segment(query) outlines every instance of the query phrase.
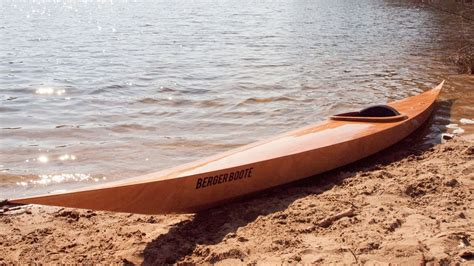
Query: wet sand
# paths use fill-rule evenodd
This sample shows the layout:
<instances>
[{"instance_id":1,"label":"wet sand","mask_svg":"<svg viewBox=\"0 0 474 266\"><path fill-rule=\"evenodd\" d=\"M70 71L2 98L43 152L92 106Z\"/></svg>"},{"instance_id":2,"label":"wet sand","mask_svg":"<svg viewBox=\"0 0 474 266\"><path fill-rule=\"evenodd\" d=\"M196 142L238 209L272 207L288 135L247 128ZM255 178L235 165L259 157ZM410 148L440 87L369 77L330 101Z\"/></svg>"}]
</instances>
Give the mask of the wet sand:
<instances>
[{"instance_id":1,"label":"wet sand","mask_svg":"<svg viewBox=\"0 0 474 266\"><path fill-rule=\"evenodd\" d=\"M265 263L364 263L387 262L420 264L426 262L449 263L474 261L474 206L474 146L472 141L460 136L437 145L423 143L416 135L376 155L346 167L324 174L235 201L224 206L193 215L137 215L48 207L32 206L8 212L0 216L0 263L18 262L67 263L96 263L155 264L189 262L193 263L244 264Z\"/></svg>"}]
</instances>

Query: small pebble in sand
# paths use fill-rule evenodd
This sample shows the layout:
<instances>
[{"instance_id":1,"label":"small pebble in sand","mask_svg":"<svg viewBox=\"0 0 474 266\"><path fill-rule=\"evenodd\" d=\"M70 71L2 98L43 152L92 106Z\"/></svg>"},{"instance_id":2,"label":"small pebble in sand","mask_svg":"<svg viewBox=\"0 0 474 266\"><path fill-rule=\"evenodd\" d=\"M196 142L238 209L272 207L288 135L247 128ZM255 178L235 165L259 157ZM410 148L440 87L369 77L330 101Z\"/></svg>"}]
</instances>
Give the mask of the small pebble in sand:
<instances>
[{"instance_id":1,"label":"small pebble in sand","mask_svg":"<svg viewBox=\"0 0 474 266\"><path fill-rule=\"evenodd\" d=\"M248 240L248 239L242 236L240 236L236 239L240 242L247 242Z\"/></svg>"},{"instance_id":2,"label":"small pebble in sand","mask_svg":"<svg viewBox=\"0 0 474 266\"><path fill-rule=\"evenodd\" d=\"M474 120L471 119L461 118L460 121L461 124L468 125L472 125L474 124Z\"/></svg>"},{"instance_id":3,"label":"small pebble in sand","mask_svg":"<svg viewBox=\"0 0 474 266\"><path fill-rule=\"evenodd\" d=\"M465 130L461 128L456 128L458 129L453 130L453 134L461 134L465 132Z\"/></svg>"},{"instance_id":4,"label":"small pebble in sand","mask_svg":"<svg viewBox=\"0 0 474 266\"><path fill-rule=\"evenodd\" d=\"M445 140L449 140L453 139L454 135L452 134L451 134L446 133L442 134L442 139Z\"/></svg>"},{"instance_id":5,"label":"small pebble in sand","mask_svg":"<svg viewBox=\"0 0 474 266\"><path fill-rule=\"evenodd\" d=\"M454 187L460 184L459 183L456 179L452 178L454 179L451 179L446 182L445 181L445 185L450 187Z\"/></svg>"},{"instance_id":6,"label":"small pebble in sand","mask_svg":"<svg viewBox=\"0 0 474 266\"><path fill-rule=\"evenodd\" d=\"M461 134L465 132L464 129L463 129L457 124L450 124L446 125L446 128L451 129L453 129L452 133L455 134Z\"/></svg>"},{"instance_id":7,"label":"small pebble in sand","mask_svg":"<svg viewBox=\"0 0 474 266\"><path fill-rule=\"evenodd\" d=\"M461 251L459 254L460 257L466 260L473 260L474 258L474 251L472 250L464 250L466 251Z\"/></svg>"},{"instance_id":8,"label":"small pebble in sand","mask_svg":"<svg viewBox=\"0 0 474 266\"><path fill-rule=\"evenodd\" d=\"M471 147L466 148L464 151L465 154L470 155L474 155L474 146L469 146Z\"/></svg>"}]
</instances>

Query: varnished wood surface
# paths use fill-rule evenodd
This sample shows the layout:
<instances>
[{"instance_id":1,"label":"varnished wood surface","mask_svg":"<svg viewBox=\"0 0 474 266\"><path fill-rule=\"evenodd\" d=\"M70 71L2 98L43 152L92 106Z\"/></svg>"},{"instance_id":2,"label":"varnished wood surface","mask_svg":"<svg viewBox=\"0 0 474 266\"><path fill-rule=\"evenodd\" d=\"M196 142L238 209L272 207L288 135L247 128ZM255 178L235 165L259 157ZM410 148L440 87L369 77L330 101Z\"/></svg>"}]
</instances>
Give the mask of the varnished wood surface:
<instances>
[{"instance_id":1,"label":"varnished wood surface","mask_svg":"<svg viewBox=\"0 0 474 266\"><path fill-rule=\"evenodd\" d=\"M387 104L398 110L407 119L399 119L392 121L363 120L359 121L343 121L329 119L320 123L280 135L269 139L244 146L227 152L167 170L78 190L56 194L51 194L28 198L9 200L13 203L38 204L145 214L174 213L184 213L193 212L243 195L304 178L342 166L373 154L394 144L407 136L425 122L431 113L435 102L442 87L443 81L436 88L412 97Z\"/></svg>"}]
</instances>

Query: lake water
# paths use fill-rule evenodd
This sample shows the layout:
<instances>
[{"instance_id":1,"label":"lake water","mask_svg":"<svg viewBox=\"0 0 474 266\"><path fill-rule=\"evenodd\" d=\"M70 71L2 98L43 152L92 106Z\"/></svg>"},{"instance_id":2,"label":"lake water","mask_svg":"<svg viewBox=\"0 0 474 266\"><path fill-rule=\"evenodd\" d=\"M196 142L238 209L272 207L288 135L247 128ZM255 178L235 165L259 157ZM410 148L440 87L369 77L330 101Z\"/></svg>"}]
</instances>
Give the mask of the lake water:
<instances>
[{"instance_id":1,"label":"lake water","mask_svg":"<svg viewBox=\"0 0 474 266\"><path fill-rule=\"evenodd\" d=\"M436 133L446 124L474 118L473 103L472 80L459 78L451 82L450 76L456 73L456 68L446 63L446 58L460 47L459 40L474 39L473 24L452 15L434 10L424 5L401 1L351 1L317 0L271 1L235 0L225 1L186 0L140 1L40 1L0 0L0 172L0 198L15 197L134 176L155 171L210 155L322 120L329 115L401 98L421 92L448 78L443 98L458 98L452 111L446 110L437 112L432 130ZM461 126L470 131L473 126Z\"/></svg>"}]
</instances>

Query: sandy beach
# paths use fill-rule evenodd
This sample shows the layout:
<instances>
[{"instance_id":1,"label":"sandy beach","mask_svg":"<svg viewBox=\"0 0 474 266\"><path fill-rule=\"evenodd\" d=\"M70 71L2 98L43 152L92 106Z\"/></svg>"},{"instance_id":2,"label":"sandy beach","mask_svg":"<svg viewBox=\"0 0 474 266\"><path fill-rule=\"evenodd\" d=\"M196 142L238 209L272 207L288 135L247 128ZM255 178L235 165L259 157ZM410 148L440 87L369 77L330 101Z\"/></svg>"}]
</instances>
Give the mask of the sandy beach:
<instances>
[{"instance_id":1,"label":"sandy beach","mask_svg":"<svg viewBox=\"0 0 474 266\"><path fill-rule=\"evenodd\" d=\"M23 263L113 263L136 264L190 263L247 264L270 263L367 263L386 262L420 264L428 262L445 263L472 262L474 258L472 243L474 238L474 211L472 207L474 183L474 144L460 136L439 145L424 144L416 135L376 155L341 169L261 193L195 215L161 215L149 216L48 207L30 206L7 212L0 216L0 263L18 262Z\"/></svg>"}]
</instances>

